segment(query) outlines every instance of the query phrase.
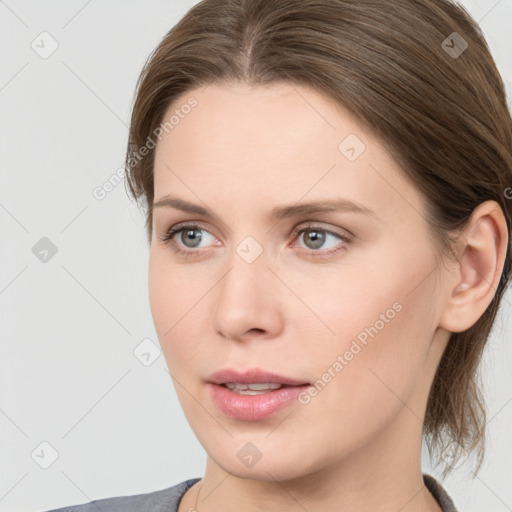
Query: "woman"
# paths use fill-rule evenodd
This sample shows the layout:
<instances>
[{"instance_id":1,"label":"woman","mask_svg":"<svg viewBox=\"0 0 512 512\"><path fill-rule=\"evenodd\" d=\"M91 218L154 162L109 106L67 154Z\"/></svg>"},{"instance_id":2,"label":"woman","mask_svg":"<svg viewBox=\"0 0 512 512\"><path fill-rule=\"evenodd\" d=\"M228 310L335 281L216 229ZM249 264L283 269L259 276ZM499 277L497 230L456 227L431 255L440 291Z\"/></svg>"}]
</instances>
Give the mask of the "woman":
<instances>
[{"instance_id":1,"label":"woman","mask_svg":"<svg viewBox=\"0 0 512 512\"><path fill-rule=\"evenodd\" d=\"M484 457L485 411L475 372L511 273L512 126L502 81L478 27L462 8L445 0L205 0L197 4L163 39L142 69L133 110L126 161L130 193L145 204L150 248L149 297L155 326L181 404L193 430L208 455L204 475L149 494L110 498L71 508L75 511L221 511L244 510L456 511L455 505L441 483L421 471L421 442L425 437L432 456L445 463L445 473L468 452L477 455L477 472Z\"/></svg>"}]
</instances>

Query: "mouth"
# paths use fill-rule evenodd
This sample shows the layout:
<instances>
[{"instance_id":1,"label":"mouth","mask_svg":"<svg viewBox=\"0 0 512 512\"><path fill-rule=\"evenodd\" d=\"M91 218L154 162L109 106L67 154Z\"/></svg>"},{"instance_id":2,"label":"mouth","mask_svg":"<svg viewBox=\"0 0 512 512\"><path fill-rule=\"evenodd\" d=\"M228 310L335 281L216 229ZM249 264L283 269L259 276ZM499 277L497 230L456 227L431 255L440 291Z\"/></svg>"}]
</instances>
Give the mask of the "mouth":
<instances>
[{"instance_id":1,"label":"mouth","mask_svg":"<svg viewBox=\"0 0 512 512\"><path fill-rule=\"evenodd\" d=\"M223 413L232 418L248 421L256 421L265 419L294 404L301 393L305 391L311 384L307 382L258 369L248 370L242 373L227 368L211 375L207 382L212 400Z\"/></svg>"},{"instance_id":2,"label":"mouth","mask_svg":"<svg viewBox=\"0 0 512 512\"><path fill-rule=\"evenodd\" d=\"M258 395L268 393L279 389L286 388L295 387L290 385L274 383L247 383L249 384L229 382L231 383L222 383L221 385L227 388L231 391L238 394L243 395Z\"/></svg>"},{"instance_id":3,"label":"mouth","mask_svg":"<svg viewBox=\"0 0 512 512\"><path fill-rule=\"evenodd\" d=\"M285 386L289 387L296 386L309 385L310 383L306 381L297 379L256 368L252 368L242 372L231 369L223 369L211 374L207 381L213 384L226 385L230 384L253 386L265 386L268 388L272 386Z\"/></svg>"}]
</instances>

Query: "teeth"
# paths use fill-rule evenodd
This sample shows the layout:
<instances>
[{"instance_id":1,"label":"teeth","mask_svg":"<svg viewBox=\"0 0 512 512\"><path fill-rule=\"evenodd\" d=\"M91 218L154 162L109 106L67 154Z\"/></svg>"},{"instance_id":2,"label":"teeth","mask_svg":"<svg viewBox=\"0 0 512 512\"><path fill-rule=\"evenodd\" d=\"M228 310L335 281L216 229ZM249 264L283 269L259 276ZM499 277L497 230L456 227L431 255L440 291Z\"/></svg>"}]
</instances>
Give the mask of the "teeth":
<instances>
[{"instance_id":1,"label":"teeth","mask_svg":"<svg viewBox=\"0 0 512 512\"><path fill-rule=\"evenodd\" d=\"M283 385L276 383L252 383L248 384L234 383L226 383L226 386L232 389L246 390L248 389L258 391L270 389L278 389Z\"/></svg>"},{"instance_id":2,"label":"teeth","mask_svg":"<svg viewBox=\"0 0 512 512\"><path fill-rule=\"evenodd\" d=\"M281 384L273 383L255 383L251 384L231 383L224 384L231 390L239 394L252 395L262 394L267 392L281 388L282 386Z\"/></svg>"}]
</instances>

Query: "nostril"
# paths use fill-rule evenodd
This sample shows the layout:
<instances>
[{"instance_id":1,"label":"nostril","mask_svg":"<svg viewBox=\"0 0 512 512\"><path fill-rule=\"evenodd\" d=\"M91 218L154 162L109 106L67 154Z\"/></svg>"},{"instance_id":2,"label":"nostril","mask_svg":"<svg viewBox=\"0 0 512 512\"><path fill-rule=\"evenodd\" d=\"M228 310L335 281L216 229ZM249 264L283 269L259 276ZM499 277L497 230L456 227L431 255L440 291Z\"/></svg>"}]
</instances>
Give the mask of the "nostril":
<instances>
[{"instance_id":1,"label":"nostril","mask_svg":"<svg viewBox=\"0 0 512 512\"><path fill-rule=\"evenodd\" d=\"M253 328L248 332L252 332L263 333L265 332L264 329L258 328Z\"/></svg>"}]
</instances>

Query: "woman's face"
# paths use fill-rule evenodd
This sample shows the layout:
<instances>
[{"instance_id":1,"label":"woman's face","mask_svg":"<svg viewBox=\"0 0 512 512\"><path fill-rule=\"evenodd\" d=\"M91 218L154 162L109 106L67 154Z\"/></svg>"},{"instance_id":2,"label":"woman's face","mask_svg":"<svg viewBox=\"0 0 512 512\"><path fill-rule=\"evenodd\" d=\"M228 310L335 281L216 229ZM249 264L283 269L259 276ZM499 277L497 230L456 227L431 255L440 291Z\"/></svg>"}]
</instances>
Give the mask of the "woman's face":
<instances>
[{"instance_id":1,"label":"woman's face","mask_svg":"<svg viewBox=\"0 0 512 512\"><path fill-rule=\"evenodd\" d=\"M164 134L155 151L155 205L149 267L149 298L156 330L181 403L189 423L215 465L238 476L265 480L294 478L374 452L386 467L400 449L414 454L420 450L422 422L429 389L449 333L437 327L449 289L448 267L438 264L425 218L425 205L421 194L403 177L386 149L348 113L309 88L275 83L269 86L213 85L184 94L165 115L165 121L178 109L180 121ZM274 390L232 391L225 383L263 383L295 385ZM172 227L184 228L163 241ZM193 96L195 108L181 108ZM229 369L240 374L215 374Z\"/></svg>"}]
</instances>

